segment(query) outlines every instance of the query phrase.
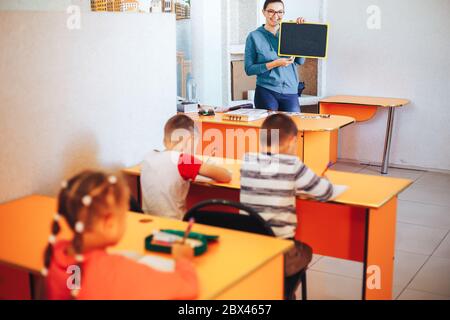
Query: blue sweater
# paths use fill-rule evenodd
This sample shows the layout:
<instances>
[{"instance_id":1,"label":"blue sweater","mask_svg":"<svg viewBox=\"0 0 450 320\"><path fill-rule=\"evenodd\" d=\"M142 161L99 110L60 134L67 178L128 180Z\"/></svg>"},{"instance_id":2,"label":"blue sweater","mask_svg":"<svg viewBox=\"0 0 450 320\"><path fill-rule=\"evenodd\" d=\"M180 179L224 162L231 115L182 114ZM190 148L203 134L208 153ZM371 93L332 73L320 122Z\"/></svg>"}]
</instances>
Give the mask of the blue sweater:
<instances>
[{"instance_id":1,"label":"blue sweater","mask_svg":"<svg viewBox=\"0 0 450 320\"><path fill-rule=\"evenodd\" d=\"M264 26L262 26L249 34L246 41L245 54L245 71L248 76L257 75L257 85L281 94L298 94L298 84L299 80L297 72L297 65L304 64L305 58L296 58L294 63L287 67L278 67L268 71L266 64L280 58L289 58L278 56L279 33L275 36L264 28Z\"/></svg>"}]
</instances>

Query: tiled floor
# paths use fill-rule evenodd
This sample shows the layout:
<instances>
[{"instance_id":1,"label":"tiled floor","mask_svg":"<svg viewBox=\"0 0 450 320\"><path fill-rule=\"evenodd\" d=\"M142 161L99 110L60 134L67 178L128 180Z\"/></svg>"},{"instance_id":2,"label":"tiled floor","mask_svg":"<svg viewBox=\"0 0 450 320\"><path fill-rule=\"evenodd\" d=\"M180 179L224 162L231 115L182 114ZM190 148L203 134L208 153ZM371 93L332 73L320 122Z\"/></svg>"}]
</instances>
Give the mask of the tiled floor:
<instances>
[{"instance_id":1,"label":"tiled floor","mask_svg":"<svg viewBox=\"0 0 450 320\"><path fill-rule=\"evenodd\" d=\"M394 275L394 286L393 295L395 299L404 300L450 300L450 174L437 173L390 168L388 176L414 180L413 185L399 195L397 218L396 253ZM308 299L361 299L362 263L353 262L319 255L315 255L308 271ZM379 167L339 162L331 168L335 170L376 175L381 175ZM301 297L300 292L296 296Z\"/></svg>"}]
</instances>

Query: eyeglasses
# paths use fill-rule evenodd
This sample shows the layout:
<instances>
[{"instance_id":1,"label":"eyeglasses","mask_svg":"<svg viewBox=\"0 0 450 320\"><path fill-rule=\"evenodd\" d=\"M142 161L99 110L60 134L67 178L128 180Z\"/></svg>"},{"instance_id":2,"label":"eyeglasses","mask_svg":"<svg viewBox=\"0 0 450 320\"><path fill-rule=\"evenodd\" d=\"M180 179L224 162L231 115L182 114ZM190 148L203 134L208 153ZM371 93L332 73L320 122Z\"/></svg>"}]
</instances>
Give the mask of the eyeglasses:
<instances>
[{"instance_id":1,"label":"eyeglasses","mask_svg":"<svg viewBox=\"0 0 450 320\"><path fill-rule=\"evenodd\" d=\"M278 16L282 16L286 13L285 12L281 10L282 11L276 11L269 9L270 10L265 10L270 16L274 16L276 13Z\"/></svg>"}]
</instances>

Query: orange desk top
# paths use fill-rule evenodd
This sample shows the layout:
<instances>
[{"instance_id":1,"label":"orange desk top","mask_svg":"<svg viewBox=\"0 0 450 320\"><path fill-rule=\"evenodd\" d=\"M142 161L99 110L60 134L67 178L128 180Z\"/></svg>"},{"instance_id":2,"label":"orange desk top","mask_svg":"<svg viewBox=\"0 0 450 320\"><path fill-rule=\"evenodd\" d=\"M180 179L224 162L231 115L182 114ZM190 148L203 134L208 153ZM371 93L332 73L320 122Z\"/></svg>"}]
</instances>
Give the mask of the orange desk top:
<instances>
[{"instance_id":1,"label":"orange desk top","mask_svg":"<svg viewBox=\"0 0 450 320\"><path fill-rule=\"evenodd\" d=\"M406 99L390 98L373 97L359 96L347 96L341 95L343 96L334 96L319 100L320 103L329 103L346 104L361 105L365 105L383 107L401 107L406 105L410 103L410 101Z\"/></svg>"},{"instance_id":2,"label":"orange desk top","mask_svg":"<svg viewBox=\"0 0 450 320\"><path fill-rule=\"evenodd\" d=\"M329 170L326 175L334 184L345 185L349 187L347 191L331 202L336 203L370 208L379 208L412 184L412 180L395 178L375 176L345 172ZM211 181L197 181L193 183L217 186L234 189L240 189L240 169L241 161L237 161L230 159L226 159L221 162L222 158L214 158L214 162L227 168L233 173L232 181L226 184L218 183ZM122 170L126 174L136 176L140 176L140 165Z\"/></svg>"},{"instance_id":3,"label":"orange desk top","mask_svg":"<svg viewBox=\"0 0 450 320\"><path fill-rule=\"evenodd\" d=\"M200 299L213 299L269 261L287 250L292 246L292 242L269 237L195 224L192 231L220 235L219 242L209 246L207 253L194 259L200 282ZM51 224L56 207L56 199L49 197L34 195L0 205L0 263L8 265L32 272L39 272L43 265L42 257L50 231ZM142 254L150 254L144 250L144 238L155 229L165 228L186 229L186 223L180 221L133 213L129 212L127 232L122 240L113 250L121 250L132 251ZM66 239L70 237L72 232L63 224L60 239ZM141 223L141 219L152 219L151 223ZM163 254L156 254L163 257L171 257Z\"/></svg>"},{"instance_id":4,"label":"orange desk top","mask_svg":"<svg viewBox=\"0 0 450 320\"><path fill-rule=\"evenodd\" d=\"M292 118L297 125L298 131L333 131L339 129L348 125L355 122L355 119L347 116L333 115L329 118L324 118L316 119L310 117L317 117L317 114L303 114L301 115L310 118L303 118L299 115L293 115ZM218 113L214 116L200 116L197 114L186 114L196 121L204 123L211 123L224 124L236 126L261 128L264 119L262 119L250 122L226 121L222 121L222 113Z\"/></svg>"}]
</instances>

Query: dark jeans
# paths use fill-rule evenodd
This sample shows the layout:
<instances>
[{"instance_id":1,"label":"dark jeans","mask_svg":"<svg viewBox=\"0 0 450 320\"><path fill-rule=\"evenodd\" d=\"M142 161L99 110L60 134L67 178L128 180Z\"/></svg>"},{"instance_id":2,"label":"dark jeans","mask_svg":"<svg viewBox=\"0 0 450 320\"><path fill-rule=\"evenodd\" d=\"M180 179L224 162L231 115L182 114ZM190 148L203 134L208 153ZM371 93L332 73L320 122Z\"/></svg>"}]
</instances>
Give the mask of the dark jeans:
<instances>
[{"instance_id":1,"label":"dark jeans","mask_svg":"<svg viewBox=\"0 0 450 320\"><path fill-rule=\"evenodd\" d=\"M266 109L275 111L294 112L300 112L299 98L298 94L281 94L267 89L259 86L257 86L255 92L255 97L254 101L256 109Z\"/></svg>"}]
</instances>

